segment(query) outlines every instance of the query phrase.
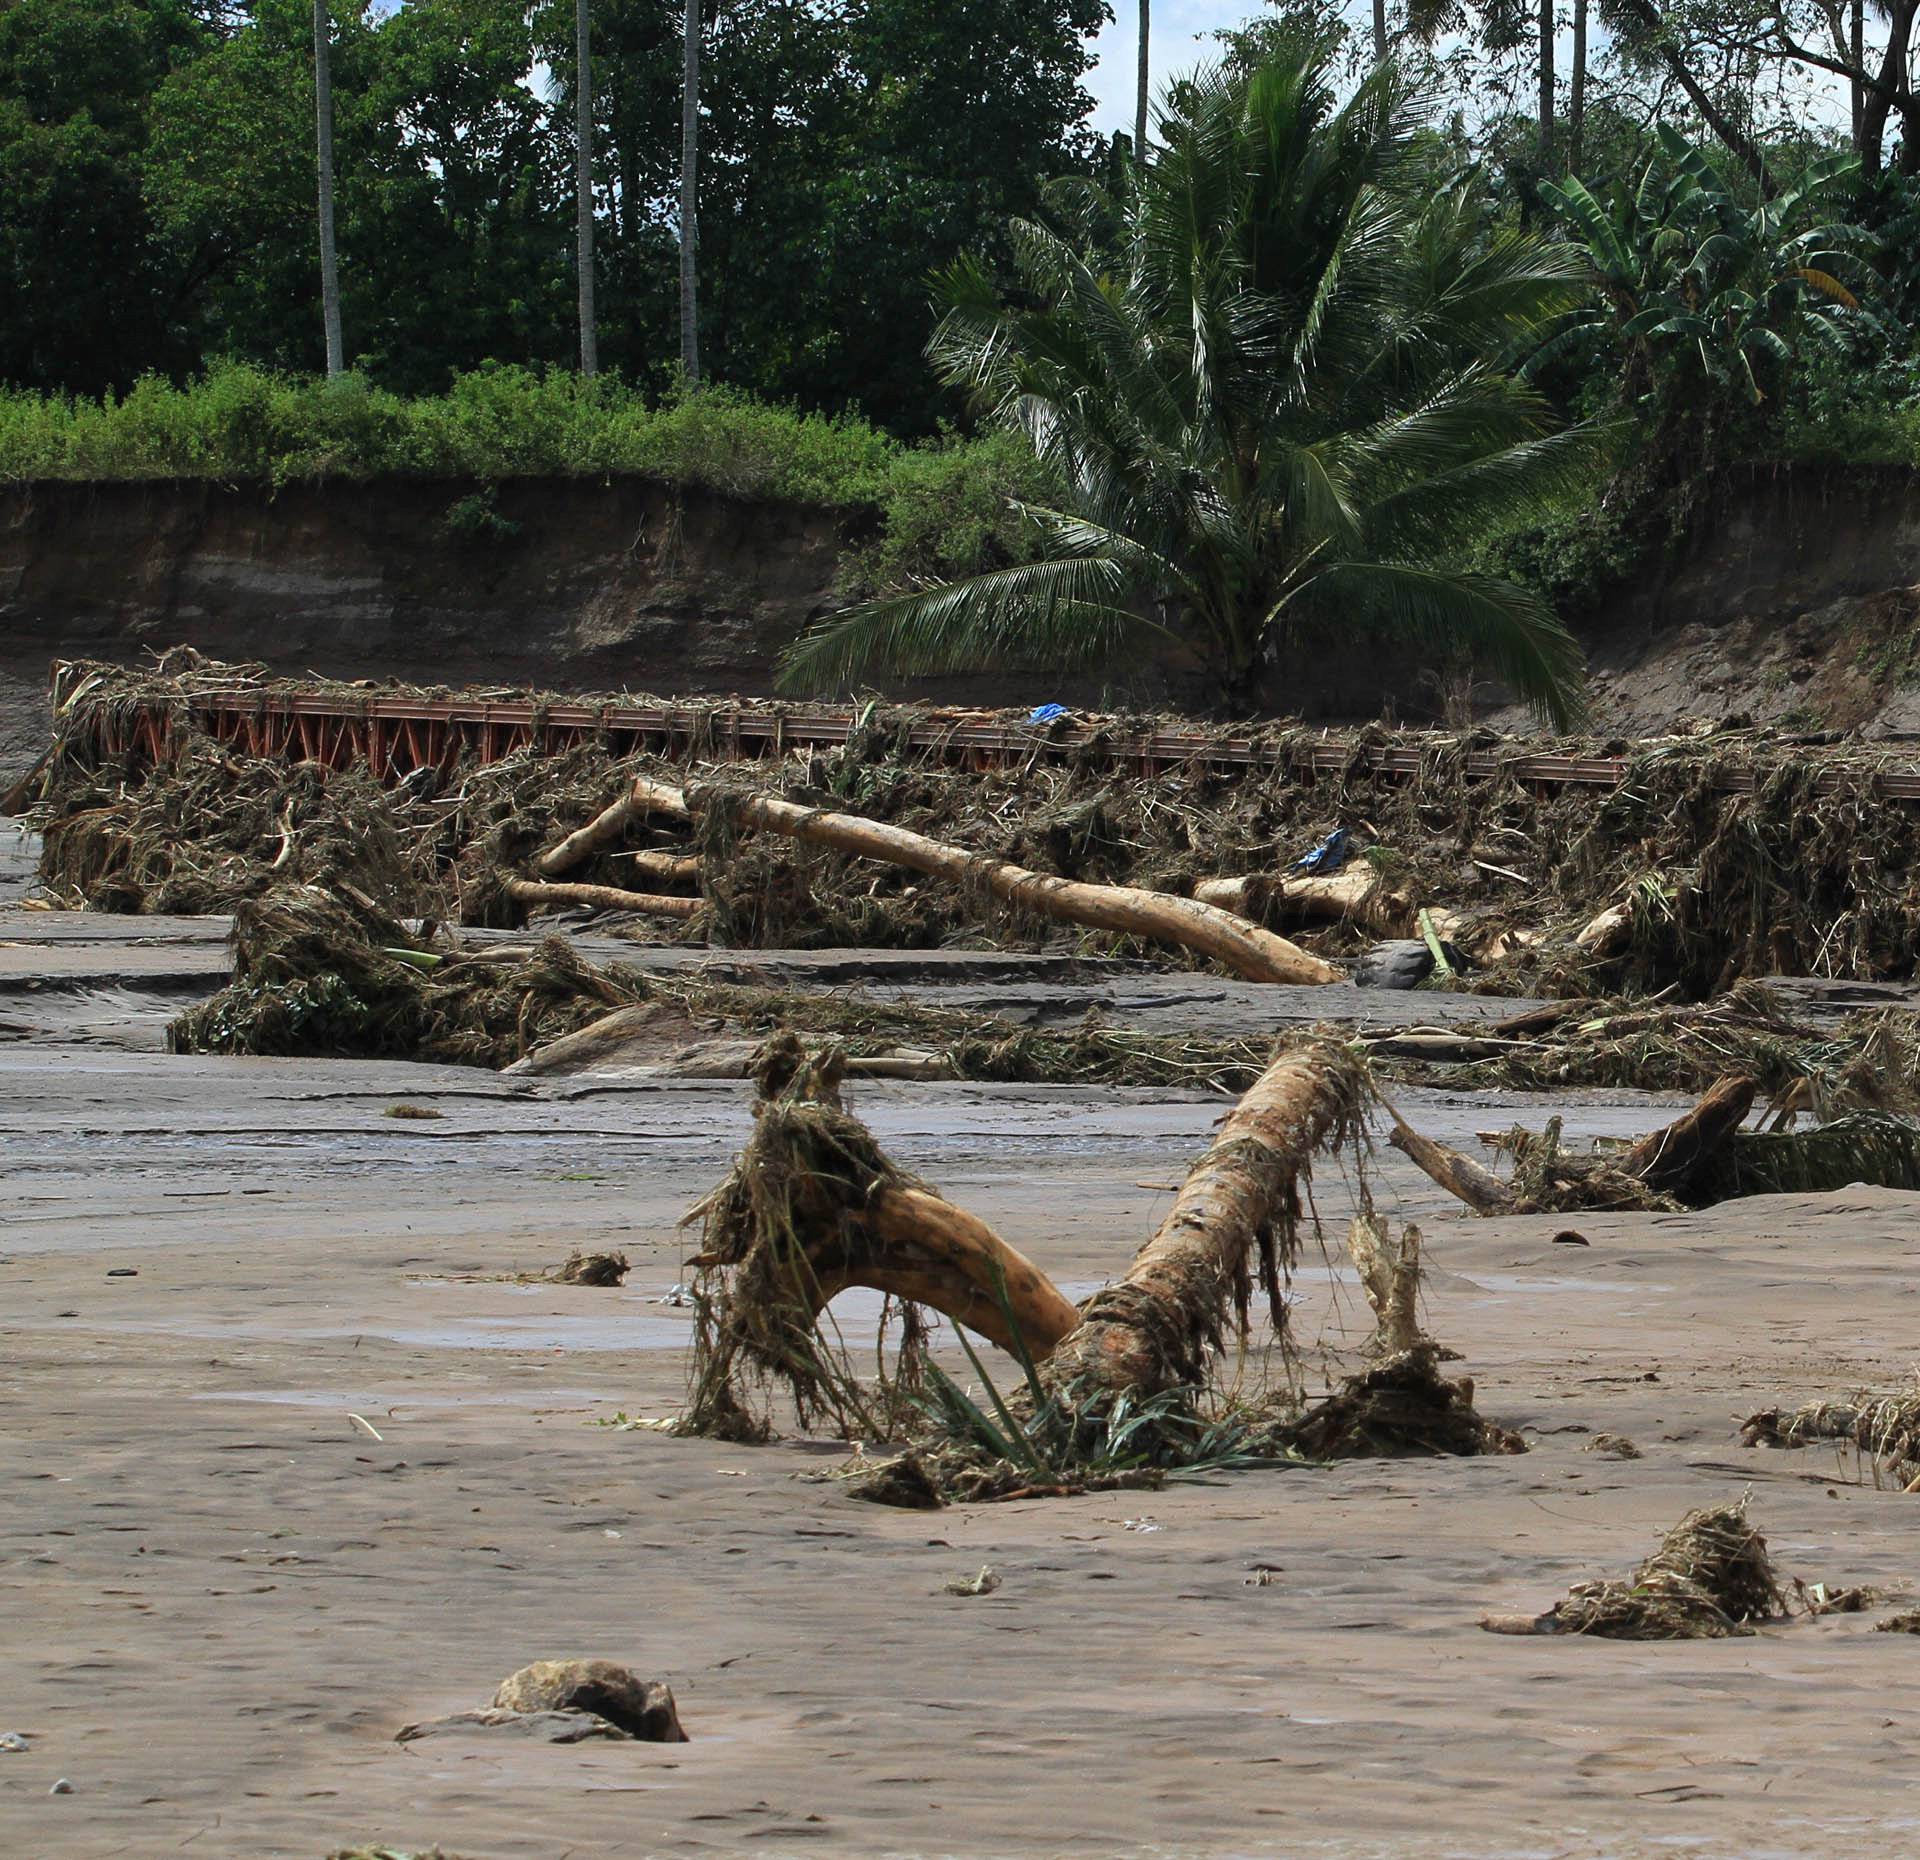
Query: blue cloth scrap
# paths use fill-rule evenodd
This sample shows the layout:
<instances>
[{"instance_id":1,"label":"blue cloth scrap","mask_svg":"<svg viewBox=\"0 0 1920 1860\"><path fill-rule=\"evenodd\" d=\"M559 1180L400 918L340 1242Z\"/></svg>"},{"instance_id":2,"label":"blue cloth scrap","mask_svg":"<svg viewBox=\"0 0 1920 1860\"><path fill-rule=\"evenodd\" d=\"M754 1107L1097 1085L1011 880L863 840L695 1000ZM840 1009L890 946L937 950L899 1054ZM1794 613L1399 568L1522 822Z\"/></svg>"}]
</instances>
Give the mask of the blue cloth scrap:
<instances>
[{"instance_id":1,"label":"blue cloth scrap","mask_svg":"<svg viewBox=\"0 0 1920 1860\"><path fill-rule=\"evenodd\" d=\"M1041 704L1030 712L1029 722L1036 724L1047 724L1070 715L1067 707L1056 702Z\"/></svg>"},{"instance_id":2,"label":"blue cloth scrap","mask_svg":"<svg viewBox=\"0 0 1920 1860\"><path fill-rule=\"evenodd\" d=\"M1343 827L1336 827L1310 851L1294 862L1290 870L1313 875L1331 875L1338 872L1344 864L1348 853L1348 830Z\"/></svg>"}]
</instances>

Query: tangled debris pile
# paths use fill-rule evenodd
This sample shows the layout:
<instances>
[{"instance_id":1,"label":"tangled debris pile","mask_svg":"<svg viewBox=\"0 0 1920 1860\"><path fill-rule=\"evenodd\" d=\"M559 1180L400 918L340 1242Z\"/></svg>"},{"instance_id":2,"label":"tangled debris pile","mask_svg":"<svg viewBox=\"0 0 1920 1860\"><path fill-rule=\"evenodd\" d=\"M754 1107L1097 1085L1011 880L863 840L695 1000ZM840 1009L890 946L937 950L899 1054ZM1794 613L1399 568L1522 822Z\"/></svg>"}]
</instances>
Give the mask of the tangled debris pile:
<instances>
[{"instance_id":1,"label":"tangled debris pile","mask_svg":"<svg viewBox=\"0 0 1920 1860\"><path fill-rule=\"evenodd\" d=\"M232 933L234 977L220 992L176 1018L167 1032L170 1051L295 1056L399 1057L498 1066L633 999L622 987L556 937L528 946L464 951L432 931L416 934L362 892L289 885L237 906Z\"/></svg>"},{"instance_id":2,"label":"tangled debris pile","mask_svg":"<svg viewBox=\"0 0 1920 1860\"><path fill-rule=\"evenodd\" d=\"M1548 1003L1476 1030L1420 1040L1391 1035L1384 1044L1388 1056L1455 1064L1449 1083L1525 1091L1618 1087L1698 1092L1728 1073L1750 1077L1782 1109L1828 1119L1849 1108L1898 1109L1920 1103L1920 1034L1911 1013L1871 1009L1822 1028L1792 1014L1778 991L1750 979L1703 1003L1595 1000Z\"/></svg>"},{"instance_id":3,"label":"tangled debris pile","mask_svg":"<svg viewBox=\"0 0 1920 1860\"><path fill-rule=\"evenodd\" d=\"M1574 1152L1563 1148L1561 1119L1553 1118L1538 1134L1518 1126L1502 1133L1482 1133L1484 1140L1513 1160L1512 1176L1504 1181L1475 1161L1397 1121L1390 1141L1443 1187L1482 1215L1609 1210L1671 1211L1764 1193L1825 1192L1856 1182L1901 1189L1920 1188L1920 1123L1882 1110L1851 1111L1801 1131L1784 1127L1796 1113L1784 1110L1768 1130L1743 1128L1759 1091L1754 1079L1732 1075L1717 1081L1685 1115L1630 1144ZM1876 1081L1876 1095L1889 1089L1885 1081Z\"/></svg>"},{"instance_id":4,"label":"tangled debris pile","mask_svg":"<svg viewBox=\"0 0 1920 1860\"><path fill-rule=\"evenodd\" d=\"M640 1680L628 1667L603 1659L538 1660L502 1680L489 1706L401 1727L394 1740L403 1744L450 1735L491 1734L567 1744L592 1741L688 1742L671 1688L665 1682Z\"/></svg>"},{"instance_id":5,"label":"tangled debris pile","mask_svg":"<svg viewBox=\"0 0 1920 1860\"><path fill-rule=\"evenodd\" d=\"M1816 1401L1791 1410L1769 1409L1750 1415L1742 1425L1741 1438L1748 1447L1801 1448L1818 1441L1839 1442L1857 1449L1871 1467L1875 1483L1892 1482L1908 1492L1920 1490L1920 1378L1895 1394L1876 1396L1863 1392L1845 1401Z\"/></svg>"},{"instance_id":6,"label":"tangled debris pile","mask_svg":"<svg viewBox=\"0 0 1920 1860\"><path fill-rule=\"evenodd\" d=\"M755 770L757 789L806 809L836 809L1056 880L1145 890L1244 913L1338 957L1383 934L1409 935L1419 906L1476 965L1473 985L1509 993L1716 995L1765 972L1906 979L1916 972L1910 924L1920 901L1920 820L1874 785L1887 758L1854 746L1798 751L1743 732L1643 745L1617 790L1541 786L1511 773L1536 746L1513 739L1368 729L1341 740L1342 765L1326 732L1279 726L1233 733L1240 768L1199 761L1139 782L1115 755L1138 731L1116 718L1056 754L1039 731L1023 765L965 770L907 739L928 712L872 710L835 751L798 753ZM709 784L731 780L712 731L693 730L671 757L613 757L599 745L418 768L384 790L366 772L251 758L195 727L190 699L207 688L285 695L260 667L214 666L177 651L148 674L85 664L65 669L53 750L32 789L33 821L46 834L45 881L60 896L114 909L225 909L282 881L351 882L395 911L513 927L531 910L570 902L647 911L651 933L757 947L932 946L953 940L950 896L915 872L765 831L743 831L735 809L711 808L694 827L639 809L606 821L638 773ZM997 943L1055 935L1016 898L977 918ZM1296 879L1287 867L1337 825L1347 829L1345 870ZM128 719L157 705L170 715L165 761L148 766ZM1373 756L1417 753L1416 777L1375 768ZM334 687L330 703L365 703L371 687ZM1493 775L1468 775L1474 756L1493 758ZM1293 760L1310 749L1318 764L1309 776ZM1524 1069L1528 1052L1489 1056Z\"/></svg>"},{"instance_id":7,"label":"tangled debris pile","mask_svg":"<svg viewBox=\"0 0 1920 1860\"><path fill-rule=\"evenodd\" d=\"M1589 1636L1635 1640L1672 1640L1726 1637L1753 1632L1753 1624L1779 1618L1786 1612L1784 1592L1764 1538L1750 1522L1745 1501L1735 1505L1706 1506L1691 1512L1666 1534L1657 1550L1627 1580L1603 1579L1575 1585L1566 1597L1541 1616L1487 1616L1480 1625L1494 1633Z\"/></svg>"},{"instance_id":8,"label":"tangled debris pile","mask_svg":"<svg viewBox=\"0 0 1920 1860\"><path fill-rule=\"evenodd\" d=\"M843 1054L836 1046L810 1053L789 1033L769 1041L759 1057L755 1132L731 1175L687 1217L703 1224L695 1293L698 1314L689 1406L679 1431L764 1440L771 1425L759 1390L778 1378L806 1423L823 1420L869 1439L916 1439L909 1457L859 1468L859 1496L917 1507L949 1493L975 1499L1159 1481L1171 1471L1367 1453L1473 1453L1520 1450L1520 1444L1473 1411L1471 1383L1440 1378L1437 1346L1423 1339L1303 1414L1289 1387L1274 1404L1232 1403L1209 1418L1200 1405L1230 1331L1246 1336L1256 1277L1284 1347L1283 1281L1296 1259L1304 1182L1314 1154L1360 1149L1371 1085L1348 1051L1310 1040L1280 1050L1187 1178L1172 1211L1123 1276L1075 1308L1035 1266L980 1223L897 1169L840 1099ZM900 1330L894 1370L863 1384L841 1345L823 1334L823 1315L836 1293L854 1284L881 1291ZM927 1359L924 1305L997 1344L1020 1364L1025 1387L1003 1398L961 1334L986 1392L977 1400Z\"/></svg>"},{"instance_id":9,"label":"tangled debris pile","mask_svg":"<svg viewBox=\"0 0 1920 1860\"><path fill-rule=\"evenodd\" d=\"M1471 1378L1446 1378L1439 1373L1440 1347L1428 1338L1347 1379L1323 1401L1274 1426L1269 1438L1295 1457L1318 1459L1515 1454L1528 1450L1522 1437L1483 1418L1474 1406L1475 1384Z\"/></svg>"}]
</instances>

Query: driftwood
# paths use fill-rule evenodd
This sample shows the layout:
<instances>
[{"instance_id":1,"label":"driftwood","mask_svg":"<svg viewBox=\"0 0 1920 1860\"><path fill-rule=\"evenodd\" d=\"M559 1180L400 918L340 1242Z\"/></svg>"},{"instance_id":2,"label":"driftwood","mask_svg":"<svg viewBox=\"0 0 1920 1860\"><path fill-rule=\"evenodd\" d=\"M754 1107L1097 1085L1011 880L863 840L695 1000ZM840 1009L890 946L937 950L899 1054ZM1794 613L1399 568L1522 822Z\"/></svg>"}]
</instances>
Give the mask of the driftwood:
<instances>
[{"instance_id":1,"label":"driftwood","mask_svg":"<svg viewBox=\"0 0 1920 1860\"><path fill-rule=\"evenodd\" d=\"M823 1274L818 1283L818 1310L849 1285L862 1285L934 1307L1009 1351L1016 1345L1009 1313L1025 1348L1037 1360L1047 1357L1079 1323L1079 1311L1034 1264L972 1215L926 1190L889 1186L876 1192L861 1217L872 1243L864 1257Z\"/></svg>"},{"instance_id":2,"label":"driftwood","mask_svg":"<svg viewBox=\"0 0 1920 1860\"><path fill-rule=\"evenodd\" d=\"M505 892L514 902L531 907L542 906L583 905L598 909L634 911L688 919L704 907L702 898L638 892L594 884L540 881L516 877L505 880Z\"/></svg>"},{"instance_id":3,"label":"driftwood","mask_svg":"<svg viewBox=\"0 0 1920 1860\"><path fill-rule=\"evenodd\" d=\"M1610 957L1625 949L1631 940L1633 917L1632 903L1622 901L1601 911L1576 934L1574 941L1577 948L1599 957Z\"/></svg>"},{"instance_id":4,"label":"driftwood","mask_svg":"<svg viewBox=\"0 0 1920 1860\"><path fill-rule=\"evenodd\" d=\"M1444 1188L1482 1215L1699 1204L1715 1198L1700 1187L1703 1174L1738 1133L1758 1094L1755 1080L1728 1076L1718 1081L1686 1114L1623 1150L1583 1156L1559 1152L1559 1119L1553 1120L1542 1138L1520 1130L1498 1140L1516 1156L1515 1179L1504 1182L1474 1160L1413 1130L1397 1118L1390 1142Z\"/></svg>"},{"instance_id":5,"label":"driftwood","mask_svg":"<svg viewBox=\"0 0 1920 1860\"><path fill-rule=\"evenodd\" d=\"M725 808L736 822L846 853L897 865L958 884L973 884L1009 903L1048 918L1179 945L1215 959L1242 976L1259 982L1325 985L1341 979L1341 971L1290 942L1231 913L1197 901L1130 887L1087 884L1041 873L943 843L890 824L801 806L767 795L713 788L690 793L640 778L627 797L636 808L674 818L687 818L709 806Z\"/></svg>"},{"instance_id":6,"label":"driftwood","mask_svg":"<svg viewBox=\"0 0 1920 1860\"><path fill-rule=\"evenodd\" d=\"M1621 1168L1656 1189L1679 1192L1706 1159L1714 1154L1735 1134L1751 1111L1758 1087L1754 1079L1728 1076L1716 1082L1691 1110L1674 1122L1642 1138L1617 1159Z\"/></svg>"},{"instance_id":7,"label":"driftwood","mask_svg":"<svg viewBox=\"0 0 1920 1860\"><path fill-rule=\"evenodd\" d=\"M1256 1261L1277 1325L1281 1311L1280 1270L1293 1258L1302 1187L1314 1156L1355 1137L1369 1096L1365 1073L1340 1047L1327 1043L1284 1052L1267 1070L1223 1122L1207 1152L1189 1173L1171 1211L1120 1281L1094 1294L1082 1309L1080 1322L1047 1367L1057 1387L1080 1382L1095 1392L1152 1392L1202 1381L1206 1356L1235 1312L1245 1321Z\"/></svg>"},{"instance_id":8,"label":"driftwood","mask_svg":"<svg viewBox=\"0 0 1920 1860\"><path fill-rule=\"evenodd\" d=\"M1475 1160L1417 1132L1396 1116L1389 1143L1408 1157L1435 1181L1482 1215L1498 1215L1519 1212L1512 1189Z\"/></svg>"},{"instance_id":9,"label":"driftwood","mask_svg":"<svg viewBox=\"0 0 1920 1860\"><path fill-rule=\"evenodd\" d=\"M1412 902L1392 888L1381 875L1365 866L1329 876L1253 876L1199 881L1193 888L1194 899L1262 923L1317 921L1355 921L1382 937L1405 934L1413 924Z\"/></svg>"},{"instance_id":10,"label":"driftwood","mask_svg":"<svg viewBox=\"0 0 1920 1860\"><path fill-rule=\"evenodd\" d=\"M618 840L632 822L646 811L636 789L632 788L591 820L568 834L536 859L535 868L543 877L557 877Z\"/></svg>"},{"instance_id":11,"label":"driftwood","mask_svg":"<svg viewBox=\"0 0 1920 1860\"><path fill-rule=\"evenodd\" d=\"M1392 1357L1408 1352L1424 1341L1418 1320L1421 1234L1417 1226L1407 1224L1396 1244L1387 1221L1368 1210L1355 1215L1350 1225L1348 1248L1376 1321L1376 1332L1368 1347L1375 1356Z\"/></svg>"},{"instance_id":12,"label":"driftwood","mask_svg":"<svg viewBox=\"0 0 1920 1860\"><path fill-rule=\"evenodd\" d=\"M1510 1057L1536 1049L1540 1042L1467 1034L1454 1030L1405 1029L1383 1034L1363 1036L1369 1056L1412 1059L1433 1063L1469 1063Z\"/></svg>"}]
</instances>

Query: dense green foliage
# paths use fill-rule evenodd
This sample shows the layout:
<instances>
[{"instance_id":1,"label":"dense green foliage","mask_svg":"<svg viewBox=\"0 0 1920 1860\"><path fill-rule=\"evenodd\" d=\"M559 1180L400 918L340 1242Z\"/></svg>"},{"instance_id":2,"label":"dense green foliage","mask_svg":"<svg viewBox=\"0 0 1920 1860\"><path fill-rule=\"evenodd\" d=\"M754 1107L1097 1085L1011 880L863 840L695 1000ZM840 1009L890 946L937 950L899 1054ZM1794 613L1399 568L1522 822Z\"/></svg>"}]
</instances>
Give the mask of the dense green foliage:
<instances>
[{"instance_id":1,"label":"dense green foliage","mask_svg":"<svg viewBox=\"0 0 1920 1860\"><path fill-rule=\"evenodd\" d=\"M186 388L149 376L122 399L95 402L0 390L0 481L196 478L288 480L392 474L490 480L513 476L633 473L740 496L789 500L849 512L848 585L875 588L1010 560L1023 551L1022 523L1011 500L1045 494L1048 481L1025 450L996 437L905 444L854 416L808 414L718 387L654 402L615 381L502 367L461 376L440 396L399 396L353 375L332 384L227 363ZM462 506L476 528L485 528L490 504L477 493Z\"/></svg>"},{"instance_id":2,"label":"dense green foliage","mask_svg":"<svg viewBox=\"0 0 1920 1860\"><path fill-rule=\"evenodd\" d=\"M1311 49L1200 75L1175 88L1163 117L1164 150L1115 200L1074 189L1053 223L1018 227L1023 291L1009 304L977 264L949 276L933 358L994 425L1021 436L1065 489L1060 504L1032 510L1046 541L1043 560L862 606L815 629L787 659L796 682L846 681L871 666L944 671L1020 659L1050 665L1109 661L1142 630L1174 631L1200 649L1231 703L1253 702L1263 669L1291 643L1370 630L1411 639L1436 660L1459 656L1492 662L1515 690L1562 723L1578 708L1580 653L1547 606L1512 583L1456 565L1459 551L1492 528L1539 514L1591 470L1586 435L1557 430L1544 402L1494 362L1531 344L1585 296L1585 267L1574 249L1498 225L1477 188L1434 184L1414 102L1393 66L1379 66L1339 103L1326 52Z\"/></svg>"},{"instance_id":3,"label":"dense green foliage","mask_svg":"<svg viewBox=\"0 0 1920 1860\"><path fill-rule=\"evenodd\" d=\"M713 14L706 54L702 184L703 349L718 380L830 411L858 407L904 433L927 433L938 420L919 353L931 324L924 279L963 250L1003 251L1007 218L1032 207L1046 177L1092 159L1079 80L1105 0L863 0L738 0ZM298 371L320 365L310 0L5 0L0 6L0 382L90 395L229 358ZM382 387L430 393L489 361L566 365L575 353L571 264L572 0L332 0L339 230L348 357ZM594 0L602 360L630 378L666 386L677 344L673 304L681 10L678 0ZM526 80L543 64L554 73L551 97Z\"/></svg>"},{"instance_id":4,"label":"dense green foliage","mask_svg":"<svg viewBox=\"0 0 1920 1860\"><path fill-rule=\"evenodd\" d=\"M1539 593L1566 614L1681 530L1721 470L1782 457L1920 464L1920 0L1865 7L1857 46L1815 0L1589 0L1587 40L1569 42L1571 13L1512 0L1385 0L1390 72L1374 74L1371 7L1260 0L1222 48L1227 81L1310 52L1331 120L1357 126L1400 97L1406 115L1370 168L1338 132L1265 203L1203 108L1217 81L1174 87L1145 156L1093 134L1084 82L1104 0L705 0L700 127L701 346L710 390L679 392L676 284L682 0L591 0L600 381L574 380L573 0L329 0L347 379L321 387L311 0L0 0L0 478L626 471L849 509L849 586L896 589L992 566L1003 579L935 608L899 605L809 642L807 663L836 676L864 660L958 664L987 650L1101 653L1143 621L1185 635L1242 695L1261 666L1330 625L1400 631L1449 664L1471 646L1540 698L1565 684L1564 646L1540 630ZM1577 291L1564 253L1501 307L1473 284L1551 237L1582 253Z\"/></svg>"},{"instance_id":5,"label":"dense green foliage","mask_svg":"<svg viewBox=\"0 0 1920 1860\"><path fill-rule=\"evenodd\" d=\"M1835 155L1813 162L1799 184L1775 197L1745 200L1706 154L1669 125L1661 125L1655 153L1634 185L1621 184L1604 203L1577 177L1541 186L1541 199L1585 245L1600 287L1591 301L1533 358L1536 370L1567 349L1583 350L1586 370L1615 380L1617 398L1642 427L1640 473L1655 483L1700 471L1713 454L1746 449L1778 420L1808 359L1847 363L1850 336L1864 335L1860 292L1871 292L1871 236L1864 227L1830 216L1859 165L1851 155Z\"/></svg>"}]
</instances>

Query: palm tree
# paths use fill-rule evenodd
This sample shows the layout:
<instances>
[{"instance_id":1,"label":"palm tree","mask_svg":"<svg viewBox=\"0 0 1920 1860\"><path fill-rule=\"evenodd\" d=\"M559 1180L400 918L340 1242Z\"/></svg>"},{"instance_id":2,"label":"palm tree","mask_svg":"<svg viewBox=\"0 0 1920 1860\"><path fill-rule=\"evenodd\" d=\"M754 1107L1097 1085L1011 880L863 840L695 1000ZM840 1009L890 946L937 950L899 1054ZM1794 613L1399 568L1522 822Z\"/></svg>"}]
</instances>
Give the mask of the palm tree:
<instances>
[{"instance_id":1,"label":"palm tree","mask_svg":"<svg viewBox=\"0 0 1920 1860\"><path fill-rule=\"evenodd\" d=\"M576 67L575 102L576 225L580 373L590 378L598 373L597 331L594 284L592 149L593 117L589 0L575 0Z\"/></svg>"},{"instance_id":2,"label":"palm tree","mask_svg":"<svg viewBox=\"0 0 1920 1860\"><path fill-rule=\"evenodd\" d=\"M314 0L313 9L319 233L326 375L331 379L344 373L341 303L335 234L333 117L330 52L330 18L328 0Z\"/></svg>"},{"instance_id":3,"label":"palm tree","mask_svg":"<svg viewBox=\"0 0 1920 1860\"><path fill-rule=\"evenodd\" d=\"M1099 665L1144 635L1179 636L1202 654L1231 705L1252 706L1266 665L1292 643L1377 628L1448 654L1475 652L1556 723L1578 712L1580 649L1537 597L1456 563L1489 525L1523 520L1587 480L1592 450L1586 433L1553 431L1543 403L1497 364L1583 296L1585 269L1573 249L1500 228L1473 186L1436 187L1418 168L1420 118L1395 67L1379 66L1339 105L1326 47L1282 53L1251 70L1224 67L1179 84L1164 98L1156 162L1128 173L1117 249L1040 224L1015 223L1024 304L1001 303L980 263L961 263L942 282L945 311L929 349L944 378L968 391L987 420L1024 436L1064 489L1056 506L1027 508L1043 537L1044 559L868 603L822 622L788 650L785 683L839 686L869 667L950 672L998 662Z\"/></svg>"}]
</instances>

